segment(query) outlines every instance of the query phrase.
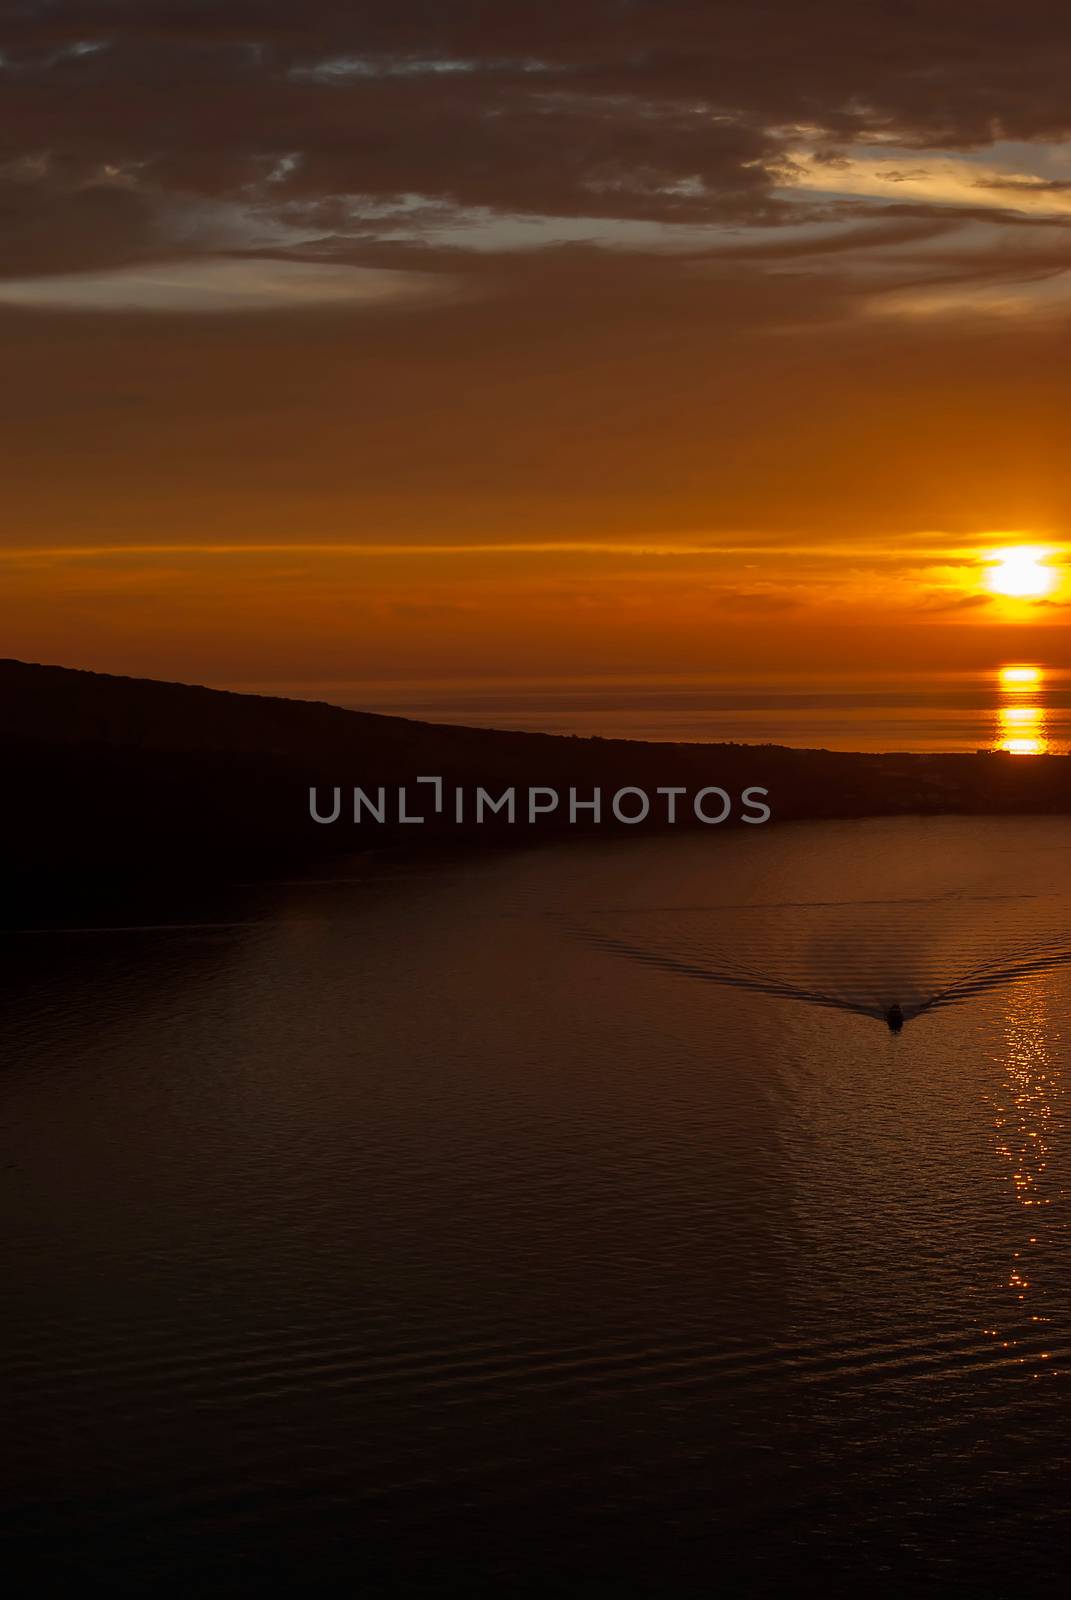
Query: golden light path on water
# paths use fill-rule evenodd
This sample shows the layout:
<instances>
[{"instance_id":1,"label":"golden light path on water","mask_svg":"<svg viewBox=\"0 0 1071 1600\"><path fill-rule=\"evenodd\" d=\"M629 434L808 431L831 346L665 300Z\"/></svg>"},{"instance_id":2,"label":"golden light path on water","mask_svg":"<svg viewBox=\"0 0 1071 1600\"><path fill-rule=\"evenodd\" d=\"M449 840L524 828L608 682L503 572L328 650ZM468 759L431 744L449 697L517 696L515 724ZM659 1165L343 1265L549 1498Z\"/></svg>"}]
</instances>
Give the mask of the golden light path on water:
<instances>
[{"instance_id":1,"label":"golden light path on water","mask_svg":"<svg viewBox=\"0 0 1071 1600\"><path fill-rule=\"evenodd\" d=\"M1045 1253L1052 1242L1039 1217L1061 1194L1059 1184L1050 1183L1048 1173L1051 1137L1056 1122L1062 1074L1051 1047L1050 974L1041 974L1008 990L1005 1025L1004 1080L993 1100L997 1152L1007 1166L1015 1199L1025 1212L1024 1227L1007 1272L1007 1326L984 1329L1010 1351L1022 1348L1018 1360L1033 1367L1033 1377L1055 1372L1051 1349L1037 1347L1044 1342L1044 1327L1053 1320L1046 1310Z\"/></svg>"},{"instance_id":2,"label":"golden light path on water","mask_svg":"<svg viewBox=\"0 0 1071 1600\"><path fill-rule=\"evenodd\" d=\"M1052 752L1048 735L1046 707L1036 699L1045 692L1045 670L1038 665L1016 664L999 667L997 675L998 689L1001 699L996 711L996 726L992 749L1014 755L1040 755Z\"/></svg>"}]
</instances>

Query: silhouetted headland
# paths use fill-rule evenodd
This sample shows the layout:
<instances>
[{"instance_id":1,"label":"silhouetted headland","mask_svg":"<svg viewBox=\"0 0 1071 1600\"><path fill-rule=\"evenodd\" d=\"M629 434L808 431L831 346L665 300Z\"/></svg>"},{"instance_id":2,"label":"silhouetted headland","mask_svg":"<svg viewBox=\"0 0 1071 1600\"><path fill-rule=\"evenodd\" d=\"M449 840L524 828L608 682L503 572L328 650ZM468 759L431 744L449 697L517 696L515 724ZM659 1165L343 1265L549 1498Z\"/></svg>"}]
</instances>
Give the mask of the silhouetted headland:
<instances>
[{"instance_id":1,"label":"silhouetted headland","mask_svg":"<svg viewBox=\"0 0 1071 1600\"><path fill-rule=\"evenodd\" d=\"M513 827L491 816L478 828L458 826L449 812L418 828L344 820L328 828L309 821L309 786L402 785L428 774L441 775L446 785L481 785L492 791L535 784L582 790L717 785L736 793L750 785L768 789L773 822L915 814L1071 813L1071 762L1064 756L853 754L767 745L650 743L457 727L349 710L322 703L253 695L0 660L0 746L5 774L2 849L8 876L101 869L131 872L245 871L389 844L517 843L594 831L590 819L571 822L563 812ZM645 823L626 827L609 819L597 832L635 834L667 827L664 817L653 814ZM676 827L702 827L687 810Z\"/></svg>"}]
</instances>

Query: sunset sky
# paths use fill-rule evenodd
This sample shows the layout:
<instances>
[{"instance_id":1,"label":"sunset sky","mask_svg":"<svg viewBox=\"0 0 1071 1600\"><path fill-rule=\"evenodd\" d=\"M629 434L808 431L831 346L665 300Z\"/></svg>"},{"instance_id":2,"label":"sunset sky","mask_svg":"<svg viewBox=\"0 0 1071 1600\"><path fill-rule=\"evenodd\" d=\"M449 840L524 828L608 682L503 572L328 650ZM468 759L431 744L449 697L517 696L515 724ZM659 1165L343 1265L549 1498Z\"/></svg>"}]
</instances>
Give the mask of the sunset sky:
<instances>
[{"instance_id":1,"label":"sunset sky","mask_svg":"<svg viewBox=\"0 0 1071 1600\"><path fill-rule=\"evenodd\" d=\"M271 688L444 678L573 677L981 666L1012 658L1071 665L1064 558L1071 509L1068 390L1071 317L1071 37L1065 4L941 0L865 5L839 0L568 0L138 3L14 3L0 29L0 332L4 353L0 655L206 683Z\"/></svg>"}]
</instances>

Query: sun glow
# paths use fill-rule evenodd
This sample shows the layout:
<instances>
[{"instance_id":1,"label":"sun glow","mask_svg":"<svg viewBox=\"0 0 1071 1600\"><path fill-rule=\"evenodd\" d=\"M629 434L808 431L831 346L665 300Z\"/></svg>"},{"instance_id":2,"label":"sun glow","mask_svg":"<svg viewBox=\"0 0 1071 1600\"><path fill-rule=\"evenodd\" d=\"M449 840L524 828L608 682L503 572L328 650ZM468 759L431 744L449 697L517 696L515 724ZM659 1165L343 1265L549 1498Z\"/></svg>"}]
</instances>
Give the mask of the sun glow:
<instances>
[{"instance_id":1,"label":"sun glow","mask_svg":"<svg viewBox=\"0 0 1071 1600\"><path fill-rule=\"evenodd\" d=\"M1056 582L1057 575L1052 567L1046 564L1047 551L1036 546L1011 547L993 552L993 564L987 574L988 585L996 594L1010 598L1025 599L1039 598L1049 594Z\"/></svg>"}]
</instances>

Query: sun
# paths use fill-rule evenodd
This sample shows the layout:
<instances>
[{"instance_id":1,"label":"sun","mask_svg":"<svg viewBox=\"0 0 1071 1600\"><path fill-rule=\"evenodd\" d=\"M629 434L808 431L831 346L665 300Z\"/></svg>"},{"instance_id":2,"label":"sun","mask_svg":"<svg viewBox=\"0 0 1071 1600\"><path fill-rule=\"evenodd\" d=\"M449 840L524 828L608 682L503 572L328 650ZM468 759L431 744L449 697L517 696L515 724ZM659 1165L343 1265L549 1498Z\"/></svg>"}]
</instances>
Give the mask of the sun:
<instances>
[{"instance_id":1,"label":"sun","mask_svg":"<svg viewBox=\"0 0 1071 1600\"><path fill-rule=\"evenodd\" d=\"M999 595L1012 598L1039 598L1048 594L1055 585L1057 575L1053 568L1045 564L1047 551L1037 547L1020 546L1007 548L993 552L993 564L987 573L987 582L992 591Z\"/></svg>"}]
</instances>

